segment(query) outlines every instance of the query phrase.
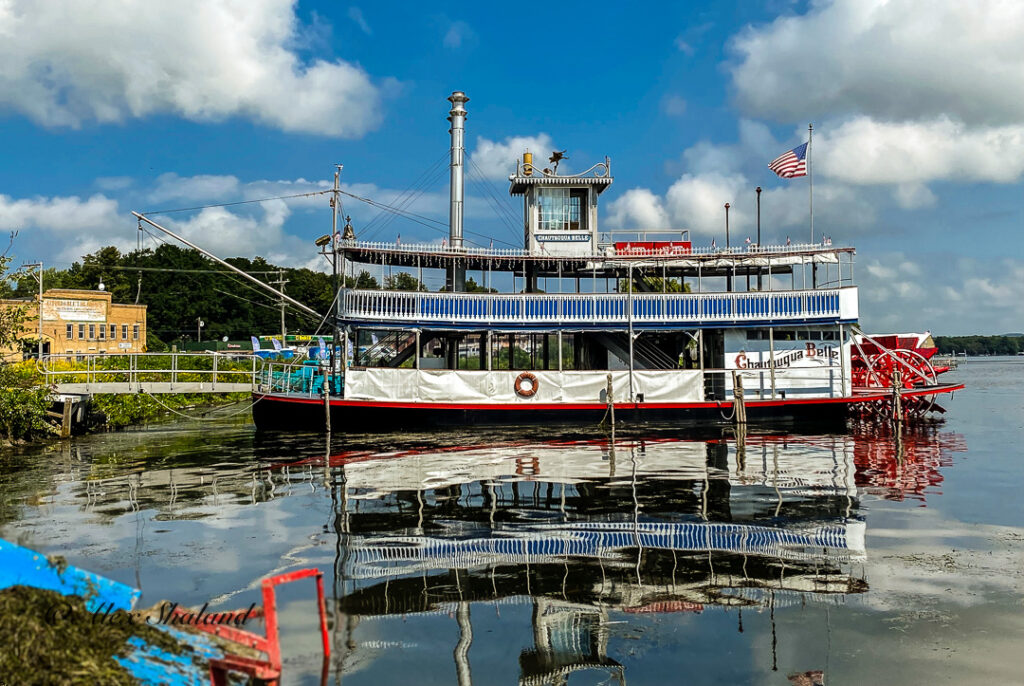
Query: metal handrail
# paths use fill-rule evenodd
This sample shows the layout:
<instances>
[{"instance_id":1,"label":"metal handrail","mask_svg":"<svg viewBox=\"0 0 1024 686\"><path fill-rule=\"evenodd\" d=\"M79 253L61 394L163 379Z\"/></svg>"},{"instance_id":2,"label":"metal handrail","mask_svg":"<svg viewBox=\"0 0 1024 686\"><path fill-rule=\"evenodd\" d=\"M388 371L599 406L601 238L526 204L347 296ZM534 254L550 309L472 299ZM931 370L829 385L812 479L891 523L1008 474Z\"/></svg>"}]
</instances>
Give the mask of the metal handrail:
<instances>
[{"instance_id":1,"label":"metal handrail","mask_svg":"<svg viewBox=\"0 0 1024 686\"><path fill-rule=\"evenodd\" d=\"M436 293L371 290L345 291L341 305L341 316L350 319L379 319L385 321L408 321L471 322L483 324L518 323L627 323L631 304L633 322L698 323L702 322L780 320L835 317L840 316L840 289L710 293L574 294L496 294Z\"/></svg>"},{"instance_id":2,"label":"metal handrail","mask_svg":"<svg viewBox=\"0 0 1024 686\"><path fill-rule=\"evenodd\" d=\"M323 394L324 378L329 371L325 364L313 365L304 363L267 361L263 368L256 374L255 387L259 392L268 393L286 393L294 395L302 395L310 398L319 397ZM339 372L331 375L334 380L332 393L338 393L341 389L337 383L343 379Z\"/></svg>"},{"instance_id":3,"label":"metal handrail","mask_svg":"<svg viewBox=\"0 0 1024 686\"><path fill-rule=\"evenodd\" d=\"M246 353L234 353L228 354L201 352L150 352L146 353L112 353L108 354L82 353L48 354L37 360L36 368L44 377L47 384L72 383L83 376L86 384L121 381L136 385L144 381L154 382L168 380L164 378L152 378L161 375L169 378L171 384L179 383L179 375L196 375L209 378L214 385L219 381L233 383L239 377L253 385L266 362L262 357ZM225 368L220 364L223 359L251 362L248 369L237 369ZM169 364L153 367L141 364L139 360L169 358ZM210 360L210 368L195 368L188 364L180 363L184 360Z\"/></svg>"}]
</instances>

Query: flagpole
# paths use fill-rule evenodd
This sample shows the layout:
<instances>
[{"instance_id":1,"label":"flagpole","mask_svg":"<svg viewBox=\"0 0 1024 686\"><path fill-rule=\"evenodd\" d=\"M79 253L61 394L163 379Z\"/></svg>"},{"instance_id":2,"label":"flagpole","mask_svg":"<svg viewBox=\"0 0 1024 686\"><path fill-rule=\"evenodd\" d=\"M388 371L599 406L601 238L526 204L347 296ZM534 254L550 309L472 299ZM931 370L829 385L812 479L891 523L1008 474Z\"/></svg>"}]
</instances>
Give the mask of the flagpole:
<instances>
[{"instance_id":1,"label":"flagpole","mask_svg":"<svg viewBox=\"0 0 1024 686\"><path fill-rule=\"evenodd\" d=\"M809 124L809 134L807 156L807 166L809 182L809 199L810 221L810 243L814 244L813 215L813 178L812 155L812 146L813 124Z\"/></svg>"}]
</instances>

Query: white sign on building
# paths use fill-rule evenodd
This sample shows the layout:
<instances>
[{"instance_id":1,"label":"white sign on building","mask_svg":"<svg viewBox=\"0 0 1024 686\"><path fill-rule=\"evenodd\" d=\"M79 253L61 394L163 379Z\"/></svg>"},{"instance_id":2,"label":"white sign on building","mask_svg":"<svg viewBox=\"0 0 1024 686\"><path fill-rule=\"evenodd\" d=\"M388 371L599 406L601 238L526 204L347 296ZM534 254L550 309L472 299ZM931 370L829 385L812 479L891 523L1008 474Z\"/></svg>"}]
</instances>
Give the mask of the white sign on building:
<instances>
[{"instance_id":1,"label":"white sign on building","mask_svg":"<svg viewBox=\"0 0 1024 686\"><path fill-rule=\"evenodd\" d=\"M102 322L106 320L105 302L101 301L44 298L42 304L42 315L43 321L90 322Z\"/></svg>"}]
</instances>

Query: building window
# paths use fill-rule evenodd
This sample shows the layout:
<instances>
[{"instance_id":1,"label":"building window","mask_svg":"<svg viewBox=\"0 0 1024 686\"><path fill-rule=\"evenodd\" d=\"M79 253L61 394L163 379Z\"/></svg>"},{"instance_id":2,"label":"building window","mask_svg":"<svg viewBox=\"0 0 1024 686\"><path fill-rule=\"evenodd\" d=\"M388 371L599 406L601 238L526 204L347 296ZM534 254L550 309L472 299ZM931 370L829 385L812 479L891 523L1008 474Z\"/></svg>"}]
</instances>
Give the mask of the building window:
<instances>
[{"instance_id":1,"label":"building window","mask_svg":"<svg viewBox=\"0 0 1024 686\"><path fill-rule=\"evenodd\" d=\"M89 340L95 340L96 336L96 328L95 324L90 324L89 327Z\"/></svg>"},{"instance_id":2,"label":"building window","mask_svg":"<svg viewBox=\"0 0 1024 686\"><path fill-rule=\"evenodd\" d=\"M538 189L538 208L539 214L538 231L587 230L586 207L587 189L549 188Z\"/></svg>"},{"instance_id":3,"label":"building window","mask_svg":"<svg viewBox=\"0 0 1024 686\"><path fill-rule=\"evenodd\" d=\"M128 325L126 324L122 324L122 331L121 336L122 340L128 340L129 336L128 333Z\"/></svg>"},{"instance_id":4,"label":"building window","mask_svg":"<svg viewBox=\"0 0 1024 686\"><path fill-rule=\"evenodd\" d=\"M80 339L84 339L85 337L85 325L83 324L78 324L78 338Z\"/></svg>"},{"instance_id":5,"label":"building window","mask_svg":"<svg viewBox=\"0 0 1024 686\"><path fill-rule=\"evenodd\" d=\"M104 340L106 339L106 326L102 324L100 325L99 326L99 340L103 341Z\"/></svg>"},{"instance_id":6,"label":"building window","mask_svg":"<svg viewBox=\"0 0 1024 686\"><path fill-rule=\"evenodd\" d=\"M66 325L66 339L73 340L74 336L74 325L70 323Z\"/></svg>"},{"instance_id":7,"label":"building window","mask_svg":"<svg viewBox=\"0 0 1024 686\"><path fill-rule=\"evenodd\" d=\"M116 324L109 324L109 336L110 340L116 340L117 336L117 329Z\"/></svg>"},{"instance_id":8,"label":"building window","mask_svg":"<svg viewBox=\"0 0 1024 686\"><path fill-rule=\"evenodd\" d=\"M140 331L140 327L138 324L134 324L136 325L133 325L133 337L134 341L139 339Z\"/></svg>"}]
</instances>

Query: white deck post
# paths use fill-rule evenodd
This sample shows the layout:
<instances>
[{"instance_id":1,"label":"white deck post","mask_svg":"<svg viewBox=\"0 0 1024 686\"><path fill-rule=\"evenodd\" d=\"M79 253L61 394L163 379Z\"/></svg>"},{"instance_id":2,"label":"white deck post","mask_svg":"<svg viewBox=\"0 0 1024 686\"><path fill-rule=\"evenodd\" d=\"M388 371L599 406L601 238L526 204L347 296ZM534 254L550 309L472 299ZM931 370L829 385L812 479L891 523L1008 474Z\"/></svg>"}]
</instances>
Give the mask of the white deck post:
<instances>
[{"instance_id":1,"label":"white deck post","mask_svg":"<svg viewBox=\"0 0 1024 686\"><path fill-rule=\"evenodd\" d=\"M839 326L839 335L838 339L840 372L841 384L841 395L845 397L846 393L845 381L846 379L844 347L844 328L841 323Z\"/></svg>"},{"instance_id":2,"label":"white deck post","mask_svg":"<svg viewBox=\"0 0 1024 686\"><path fill-rule=\"evenodd\" d=\"M770 366L771 396L774 400L776 396L775 358L774 353L774 328L769 328L769 348L770 358L769 362Z\"/></svg>"},{"instance_id":3,"label":"white deck post","mask_svg":"<svg viewBox=\"0 0 1024 686\"><path fill-rule=\"evenodd\" d=\"M627 299L628 315L629 355L629 384L630 402L635 402L634 375L634 346L633 323L633 303L632 264L630 264L627 272L628 282L628 295Z\"/></svg>"}]
</instances>

